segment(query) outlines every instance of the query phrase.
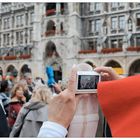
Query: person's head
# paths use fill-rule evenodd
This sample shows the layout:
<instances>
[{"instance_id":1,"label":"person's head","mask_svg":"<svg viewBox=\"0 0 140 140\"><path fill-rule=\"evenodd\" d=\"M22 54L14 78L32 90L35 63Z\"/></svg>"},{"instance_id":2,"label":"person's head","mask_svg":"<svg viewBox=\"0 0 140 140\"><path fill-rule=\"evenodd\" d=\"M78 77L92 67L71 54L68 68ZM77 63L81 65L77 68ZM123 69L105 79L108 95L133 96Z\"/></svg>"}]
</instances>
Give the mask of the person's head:
<instances>
[{"instance_id":1,"label":"person's head","mask_svg":"<svg viewBox=\"0 0 140 140\"><path fill-rule=\"evenodd\" d=\"M52 94L49 88L48 87L43 85L44 86L40 86L36 88L35 88L31 98L31 100L36 101L42 102L46 104L47 102L48 104L48 102L52 96Z\"/></svg>"},{"instance_id":2,"label":"person's head","mask_svg":"<svg viewBox=\"0 0 140 140\"><path fill-rule=\"evenodd\" d=\"M7 80L3 80L2 82L1 80L1 85L0 92L4 92L8 91L8 81Z\"/></svg>"},{"instance_id":3,"label":"person's head","mask_svg":"<svg viewBox=\"0 0 140 140\"><path fill-rule=\"evenodd\" d=\"M36 77L35 80L35 81L39 81L43 84L45 84L44 80L40 77Z\"/></svg>"},{"instance_id":4,"label":"person's head","mask_svg":"<svg viewBox=\"0 0 140 140\"><path fill-rule=\"evenodd\" d=\"M26 73L24 74L24 78L29 86L30 85L32 84L32 77L31 73Z\"/></svg>"},{"instance_id":5,"label":"person's head","mask_svg":"<svg viewBox=\"0 0 140 140\"><path fill-rule=\"evenodd\" d=\"M28 90L28 86L26 81L27 80L23 79L18 82L18 83L22 85L23 85L24 89L24 90Z\"/></svg>"},{"instance_id":6,"label":"person's head","mask_svg":"<svg viewBox=\"0 0 140 140\"><path fill-rule=\"evenodd\" d=\"M35 86L39 86L40 84L40 86L45 84L41 77L36 77L34 81Z\"/></svg>"},{"instance_id":7,"label":"person's head","mask_svg":"<svg viewBox=\"0 0 140 140\"><path fill-rule=\"evenodd\" d=\"M14 85L14 86L11 93L11 98L17 97L19 99L23 97L24 91L24 86L23 85L18 83L19 84Z\"/></svg>"}]
</instances>

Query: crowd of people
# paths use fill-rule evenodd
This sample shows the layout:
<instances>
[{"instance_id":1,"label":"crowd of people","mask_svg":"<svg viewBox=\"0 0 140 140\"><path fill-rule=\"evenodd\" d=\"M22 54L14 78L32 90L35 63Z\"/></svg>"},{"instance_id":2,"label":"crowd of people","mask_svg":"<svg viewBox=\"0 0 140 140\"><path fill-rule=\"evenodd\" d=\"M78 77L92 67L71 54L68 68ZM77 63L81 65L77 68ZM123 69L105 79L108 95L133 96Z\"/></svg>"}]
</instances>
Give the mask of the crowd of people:
<instances>
[{"instance_id":1,"label":"crowd of people","mask_svg":"<svg viewBox=\"0 0 140 140\"><path fill-rule=\"evenodd\" d=\"M24 78L14 84L12 81L6 80L2 80L0 84L1 85L0 90L0 136L3 137L66 137L68 133L68 129L76 111L78 102L82 96L86 98L87 95L76 94L76 82L77 66L74 66L71 71L70 77L67 86L63 91L57 83L53 85L57 95L52 93L52 90L48 86L42 79L38 77L33 81L32 80L31 73L25 73ZM98 67L93 70L101 74L101 81L106 81L119 80L123 78L123 77L117 74L112 68L108 67ZM108 136L112 136L108 124L107 125L110 135ZM103 137L103 132L101 137Z\"/></svg>"},{"instance_id":2,"label":"crowd of people","mask_svg":"<svg viewBox=\"0 0 140 140\"><path fill-rule=\"evenodd\" d=\"M18 81L15 82L13 79L8 76L0 81L0 122L2 122L0 125L0 136L9 137L7 136L16 136L17 132L16 126L19 126L18 122L23 123L21 120L23 118L24 110L30 110L31 113L32 109L35 113L35 110L38 110L46 105L47 101L49 98L51 93L49 90L49 89L41 77L36 77L34 81L33 81L31 73L25 73L23 77ZM33 115L32 114L31 119L36 120L35 115ZM33 136L37 136L37 133L36 135L31 134L32 138ZM44 117L44 120L46 120L46 114ZM36 116L40 116L42 114L40 114ZM39 120L43 121L42 118ZM19 114L19 118L17 118L18 116ZM23 135L23 136L27 136L26 135ZM37 129L37 127L34 128ZM16 130L16 132L13 131ZM31 135L27 135L28 136L30 136Z\"/></svg>"}]
</instances>

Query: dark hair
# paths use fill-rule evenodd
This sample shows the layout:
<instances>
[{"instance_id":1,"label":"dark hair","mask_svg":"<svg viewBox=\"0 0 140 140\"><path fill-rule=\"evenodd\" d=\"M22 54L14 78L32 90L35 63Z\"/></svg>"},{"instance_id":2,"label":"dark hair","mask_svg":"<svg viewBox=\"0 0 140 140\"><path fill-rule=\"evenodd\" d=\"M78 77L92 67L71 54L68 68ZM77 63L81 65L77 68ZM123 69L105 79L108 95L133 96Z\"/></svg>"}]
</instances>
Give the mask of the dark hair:
<instances>
[{"instance_id":1,"label":"dark hair","mask_svg":"<svg viewBox=\"0 0 140 140\"><path fill-rule=\"evenodd\" d=\"M8 87L8 81L6 80L5 80L1 81L0 93L1 92L5 92Z\"/></svg>"}]
</instances>

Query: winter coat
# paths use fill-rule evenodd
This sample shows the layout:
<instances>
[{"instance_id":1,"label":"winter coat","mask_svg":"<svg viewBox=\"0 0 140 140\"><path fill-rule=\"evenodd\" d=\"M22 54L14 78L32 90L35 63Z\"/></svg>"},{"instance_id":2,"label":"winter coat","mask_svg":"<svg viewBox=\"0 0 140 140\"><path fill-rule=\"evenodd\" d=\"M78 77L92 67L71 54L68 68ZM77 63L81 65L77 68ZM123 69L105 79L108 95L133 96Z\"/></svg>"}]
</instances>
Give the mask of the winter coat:
<instances>
[{"instance_id":1,"label":"winter coat","mask_svg":"<svg viewBox=\"0 0 140 140\"><path fill-rule=\"evenodd\" d=\"M8 116L8 124L11 129L12 129L13 126L15 122L19 112L23 105L23 102L19 101L13 101L9 103L9 107Z\"/></svg>"},{"instance_id":2,"label":"winter coat","mask_svg":"<svg viewBox=\"0 0 140 140\"><path fill-rule=\"evenodd\" d=\"M29 102L24 105L19 113L19 114L16 121L12 131L10 134L10 137L15 137L16 133L20 130L19 137L37 137L38 134L41 126L42 126L43 122L48 120L47 106L48 105L40 102L33 102L31 99ZM20 128L21 127L23 128Z\"/></svg>"},{"instance_id":3,"label":"winter coat","mask_svg":"<svg viewBox=\"0 0 140 140\"><path fill-rule=\"evenodd\" d=\"M6 113L3 106L1 99L0 102L0 137L8 137L9 135L9 130L6 118Z\"/></svg>"},{"instance_id":4,"label":"winter coat","mask_svg":"<svg viewBox=\"0 0 140 140\"><path fill-rule=\"evenodd\" d=\"M0 92L0 101L1 99L4 107L8 105L10 101L10 100L9 96L8 98L6 94L2 92L1 94Z\"/></svg>"},{"instance_id":5,"label":"winter coat","mask_svg":"<svg viewBox=\"0 0 140 140\"><path fill-rule=\"evenodd\" d=\"M8 107L10 102L10 98L8 97L7 97L6 93L1 92L0 95L0 100L2 101L4 108L6 112L6 116L8 116Z\"/></svg>"}]
</instances>

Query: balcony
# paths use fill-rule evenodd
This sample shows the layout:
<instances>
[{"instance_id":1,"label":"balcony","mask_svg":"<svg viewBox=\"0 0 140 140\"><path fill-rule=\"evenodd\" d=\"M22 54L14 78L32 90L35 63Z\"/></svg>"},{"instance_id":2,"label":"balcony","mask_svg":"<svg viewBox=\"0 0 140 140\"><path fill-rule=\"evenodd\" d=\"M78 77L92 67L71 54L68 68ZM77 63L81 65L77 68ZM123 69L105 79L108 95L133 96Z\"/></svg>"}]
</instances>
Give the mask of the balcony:
<instances>
[{"instance_id":1,"label":"balcony","mask_svg":"<svg viewBox=\"0 0 140 140\"><path fill-rule=\"evenodd\" d=\"M48 30L50 31L46 31L45 34L46 38L48 36L54 36L55 34L55 30Z\"/></svg>"},{"instance_id":2,"label":"balcony","mask_svg":"<svg viewBox=\"0 0 140 140\"><path fill-rule=\"evenodd\" d=\"M123 5L122 5L117 8L120 10L124 10L125 6Z\"/></svg>"},{"instance_id":3,"label":"balcony","mask_svg":"<svg viewBox=\"0 0 140 140\"><path fill-rule=\"evenodd\" d=\"M93 36L95 34L93 32L89 32L89 36Z\"/></svg>"},{"instance_id":4,"label":"balcony","mask_svg":"<svg viewBox=\"0 0 140 140\"><path fill-rule=\"evenodd\" d=\"M88 11L88 15L93 15L94 13L94 11Z\"/></svg>"},{"instance_id":5,"label":"balcony","mask_svg":"<svg viewBox=\"0 0 140 140\"><path fill-rule=\"evenodd\" d=\"M122 48L103 48L101 51L101 53L105 54L112 53L121 52L122 50Z\"/></svg>"},{"instance_id":6,"label":"balcony","mask_svg":"<svg viewBox=\"0 0 140 140\"><path fill-rule=\"evenodd\" d=\"M132 47L129 47L125 50L133 52L134 51L139 52L140 50L140 46L135 46L137 47L130 46Z\"/></svg>"},{"instance_id":7,"label":"balcony","mask_svg":"<svg viewBox=\"0 0 140 140\"><path fill-rule=\"evenodd\" d=\"M4 58L2 59L7 60L16 60L17 58L17 56L4 56Z\"/></svg>"},{"instance_id":8,"label":"balcony","mask_svg":"<svg viewBox=\"0 0 140 140\"><path fill-rule=\"evenodd\" d=\"M81 54L86 54L97 53L97 50L82 50L77 53Z\"/></svg>"},{"instance_id":9,"label":"balcony","mask_svg":"<svg viewBox=\"0 0 140 140\"><path fill-rule=\"evenodd\" d=\"M25 55L20 55L19 58L22 59L27 59L31 58L31 54L23 54Z\"/></svg>"},{"instance_id":10,"label":"balcony","mask_svg":"<svg viewBox=\"0 0 140 140\"><path fill-rule=\"evenodd\" d=\"M0 56L0 60L17 60L18 58L21 59L27 59L31 58L31 54L26 54L18 56L13 55L7 56Z\"/></svg>"},{"instance_id":11,"label":"balcony","mask_svg":"<svg viewBox=\"0 0 140 140\"><path fill-rule=\"evenodd\" d=\"M94 14L95 13L96 14L100 14L102 12L99 10L95 10Z\"/></svg>"},{"instance_id":12,"label":"balcony","mask_svg":"<svg viewBox=\"0 0 140 140\"><path fill-rule=\"evenodd\" d=\"M89 36L98 36L99 35L99 31L95 31L93 32L89 31Z\"/></svg>"},{"instance_id":13,"label":"balcony","mask_svg":"<svg viewBox=\"0 0 140 140\"><path fill-rule=\"evenodd\" d=\"M116 11L117 9L117 7L113 7L112 6L111 11Z\"/></svg>"},{"instance_id":14,"label":"balcony","mask_svg":"<svg viewBox=\"0 0 140 140\"><path fill-rule=\"evenodd\" d=\"M111 34L116 34L117 33L117 29L111 29Z\"/></svg>"},{"instance_id":15,"label":"balcony","mask_svg":"<svg viewBox=\"0 0 140 140\"><path fill-rule=\"evenodd\" d=\"M46 11L46 16L49 16L57 14L56 13L56 9L51 9Z\"/></svg>"},{"instance_id":16,"label":"balcony","mask_svg":"<svg viewBox=\"0 0 140 140\"><path fill-rule=\"evenodd\" d=\"M63 30L50 30L46 32L45 33L45 37L53 36L58 35L63 35L67 33Z\"/></svg>"},{"instance_id":17,"label":"balcony","mask_svg":"<svg viewBox=\"0 0 140 140\"><path fill-rule=\"evenodd\" d=\"M124 29L123 28L119 28L118 31L119 33L123 33L124 31Z\"/></svg>"}]
</instances>

